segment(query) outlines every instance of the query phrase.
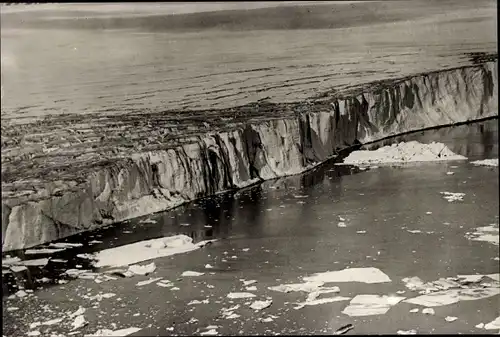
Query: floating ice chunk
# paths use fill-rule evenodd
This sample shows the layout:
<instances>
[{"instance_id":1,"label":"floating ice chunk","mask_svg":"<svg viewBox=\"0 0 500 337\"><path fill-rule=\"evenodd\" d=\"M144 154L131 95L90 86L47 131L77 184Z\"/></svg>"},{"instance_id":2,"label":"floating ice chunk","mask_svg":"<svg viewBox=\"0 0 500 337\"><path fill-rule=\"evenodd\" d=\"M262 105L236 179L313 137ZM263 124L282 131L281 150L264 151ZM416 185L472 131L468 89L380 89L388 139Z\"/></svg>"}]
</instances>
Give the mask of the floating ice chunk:
<instances>
[{"instance_id":1,"label":"floating ice chunk","mask_svg":"<svg viewBox=\"0 0 500 337\"><path fill-rule=\"evenodd\" d=\"M95 254L95 266L98 267L110 266L119 267L154 259L192 251L200 248L213 240L206 240L193 245L193 239L185 235L176 235L174 236L148 240L126 245L103 250Z\"/></svg>"},{"instance_id":2,"label":"floating ice chunk","mask_svg":"<svg viewBox=\"0 0 500 337\"><path fill-rule=\"evenodd\" d=\"M341 228L345 228L346 226L345 222L340 222L336 225Z\"/></svg>"},{"instance_id":3,"label":"floating ice chunk","mask_svg":"<svg viewBox=\"0 0 500 337\"><path fill-rule=\"evenodd\" d=\"M248 280L244 280L242 281L244 286L248 286L252 284L257 283L257 281L255 280L250 280L246 281Z\"/></svg>"},{"instance_id":4,"label":"floating ice chunk","mask_svg":"<svg viewBox=\"0 0 500 337\"><path fill-rule=\"evenodd\" d=\"M151 278L147 280L141 281L136 284L136 286L141 286L148 285L152 283L156 282L162 279L162 277L157 277L159 278Z\"/></svg>"},{"instance_id":5,"label":"floating ice chunk","mask_svg":"<svg viewBox=\"0 0 500 337\"><path fill-rule=\"evenodd\" d=\"M498 273L496 274L489 274L485 275L485 276L497 281L498 282L500 282L500 274Z\"/></svg>"},{"instance_id":6,"label":"floating ice chunk","mask_svg":"<svg viewBox=\"0 0 500 337\"><path fill-rule=\"evenodd\" d=\"M41 332L39 331L31 331L27 333L27 336L37 336L41 335Z\"/></svg>"},{"instance_id":7,"label":"floating ice chunk","mask_svg":"<svg viewBox=\"0 0 500 337\"><path fill-rule=\"evenodd\" d=\"M26 266L11 266L10 268L14 273L15 271L15 273L24 271L28 269Z\"/></svg>"},{"instance_id":8,"label":"floating ice chunk","mask_svg":"<svg viewBox=\"0 0 500 337\"><path fill-rule=\"evenodd\" d=\"M81 328L87 324L89 324L88 323L83 315L79 315L78 317L77 315L72 323L72 330L75 330Z\"/></svg>"},{"instance_id":9,"label":"floating ice chunk","mask_svg":"<svg viewBox=\"0 0 500 337\"><path fill-rule=\"evenodd\" d=\"M406 231L412 234L416 234L421 233L423 232L420 230L408 230Z\"/></svg>"},{"instance_id":10,"label":"floating ice chunk","mask_svg":"<svg viewBox=\"0 0 500 337\"><path fill-rule=\"evenodd\" d=\"M500 316L491 322L484 325L484 329L489 330L499 330L500 328Z\"/></svg>"},{"instance_id":11,"label":"floating ice chunk","mask_svg":"<svg viewBox=\"0 0 500 337\"><path fill-rule=\"evenodd\" d=\"M324 285L325 282L320 281L316 281L314 282L310 282L291 284L284 284L276 286L268 287L268 289L275 291L287 293L292 292L296 292L300 291L307 292L311 292L316 290L323 285Z\"/></svg>"},{"instance_id":12,"label":"floating ice chunk","mask_svg":"<svg viewBox=\"0 0 500 337\"><path fill-rule=\"evenodd\" d=\"M93 334L87 335L83 335L86 337L105 337L103 336L109 337L113 336L111 337L127 336L141 330L141 328L133 327L117 330L104 329L100 329Z\"/></svg>"},{"instance_id":13,"label":"floating ice chunk","mask_svg":"<svg viewBox=\"0 0 500 337\"><path fill-rule=\"evenodd\" d=\"M405 297L390 296L370 295L358 295L352 299L348 307L347 307L341 312L352 317L360 316L364 316L384 314L394 305L405 299Z\"/></svg>"},{"instance_id":14,"label":"floating ice chunk","mask_svg":"<svg viewBox=\"0 0 500 337\"><path fill-rule=\"evenodd\" d=\"M334 165L359 165L363 164L367 165L374 164L397 164L411 162L425 162L432 161L455 160L466 160L466 157L453 153L447 146L441 143L433 142L429 144L424 144L414 141L404 142L390 146L385 146L372 151L364 150L352 151L343 161L343 163L337 163Z\"/></svg>"},{"instance_id":15,"label":"floating ice chunk","mask_svg":"<svg viewBox=\"0 0 500 337\"><path fill-rule=\"evenodd\" d=\"M147 219L145 219L138 222L141 223L148 223L153 224L157 223L157 221L149 218Z\"/></svg>"},{"instance_id":16,"label":"floating ice chunk","mask_svg":"<svg viewBox=\"0 0 500 337\"><path fill-rule=\"evenodd\" d=\"M62 259L54 259L53 258L49 259L50 262L55 263L66 263L69 261Z\"/></svg>"},{"instance_id":17,"label":"floating ice chunk","mask_svg":"<svg viewBox=\"0 0 500 337\"><path fill-rule=\"evenodd\" d=\"M200 335L205 336L213 336L218 334L217 330L215 329L210 329L206 331L200 333Z\"/></svg>"},{"instance_id":18,"label":"floating ice chunk","mask_svg":"<svg viewBox=\"0 0 500 337\"><path fill-rule=\"evenodd\" d=\"M129 266L128 271L136 275L147 275L155 271L156 270L156 266L154 262L146 265L133 265Z\"/></svg>"},{"instance_id":19,"label":"floating ice chunk","mask_svg":"<svg viewBox=\"0 0 500 337\"><path fill-rule=\"evenodd\" d=\"M40 259L24 260L18 263L18 264L26 266L44 266L48 263L49 259L47 258L42 258Z\"/></svg>"},{"instance_id":20,"label":"floating ice chunk","mask_svg":"<svg viewBox=\"0 0 500 337\"><path fill-rule=\"evenodd\" d=\"M20 290L16 292L15 295L20 298L23 298L29 295L23 290Z\"/></svg>"},{"instance_id":21,"label":"floating ice chunk","mask_svg":"<svg viewBox=\"0 0 500 337\"><path fill-rule=\"evenodd\" d=\"M500 235L500 233L498 225L492 224L488 226L480 227L476 228L476 231L472 233L466 234L466 238L473 241L483 241L491 243L495 245L499 245Z\"/></svg>"},{"instance_id":22,"label":"floating ice chunk","mask_svg":"<svg viewBox=\"0 0 500 337\"><path fill-rule=\"evenodd\" d=\"M17 307L7 307L6 311L7 310L9 312L11 312L19 310L19 308Z\"/></svg>"},{"instance_id":23,"label":"floating ice chunk","mask_svg":"<svg viewBox=\"0 0 500 337\"><path fill-rule=\"evenodd\" d=\"M173 283L167 282L164 280L155 284L158 286L163 287L165 288L172 287L175 285Z\"/></svg>"},{"instance_id":24,"label":"floating ice chunk","mask_svg":"<svg viewBox=\"0 0 500 337\"><path fill-rule=\"evenodd\" d=\"M433 213L431 211L427 211L426 213L427 215L431 215Z\"/></svg>"},{"instance_id":25,"label":"floating ice chunk","mask_svg":"<svg viewBox=\"0 0 500 337\"><path fill-rule=\"evenodd\" d=\"M246 292L237 292L233 293L229 293L227 296L228 298L233 299L251 298L256 297L256 295L252 293Z\"/></svg>"},{"instance_id":26,"label":"floating ice chunk","mask_svg":"<svg viewBox=\"0 0 500 337\"><path fill-rule=\"evenodd\" d=\"M26 255L46 254L52 254L63 251L66 249L64 248L55 249L45 248L40 248L38 249L27 249L25 252Z\"/></svg>"},{"instance_id":27,"label":"floating ice chunk","mask_svg":"<svg viewBox=\"0 0 500 337\"><path fill-rule=\"evenodd\" d=\"M498 158L494 158L496 159L487 159L474 161L470 162L472 164L476 166L494 166L498 167Z\"/></svg>"},{"instance_id":28,"label":"floating ice chunk","mask_svg":"<svg viewBox=\"0 0 500 337\"><path fill-rule=\"evenodd\" d=\"M264 309L272 305L272 300L268 300L266 301L256 301L251 304L250 307L251 308L259 311Z\"/></svg>"},{"instance_id":29,"label":"floating ice chunk","mask_svg":"<svg viewBox=\"0 0 500 337\"><path fill-rule=\"evenodd\" d=\"M257 287L255 286L249 286L251 287L246 287L245 290L250 291L257 291Z\"/></svg>"},{"instance_id":30,"label":"floating ice chunk","mask_svg":"<svg viewBox=\"0 0 500 337\"><path fill-rule=\"evenodd\" d=\"M54 319L41 323L41 325L48 325L48 326L57 324L63 321L63 318L56 318L58 319Z\"/></svg>"},{"instance_id":31,"label":"floating ice chunk","mask_svg":"<svg viewBox=\"0 0 500 337\"><path fill-rule=\"evenodd\" d=\"M453 322L457 320L459 318L457 317L451 316L447 316L446 318L445 316L445 321L448 322Z\"/></svg>"},{"instance_id":32,"label":"floating ice chunk","mask_svg":"<svg viewBox=\"0 0 500 337\"><path fill-rule=\"evenodd\" d=\"M75 316L83 315L85 313L86 309L80 306L79 307L76 311L69 315L70 318L77 317Z\"/></svg>"},{"instance_id":33,"label":"floating ice chunk","mask_svg":"<svg viewBox=\"0 0 500 337\"><path fill-rule=\"evenodd\" d=\"M391 279L384 273L380 270L371 266L366 268L350 268L337 271L330 271L321 273L317 273L311 276L302 278L307 282L321 282L325 283L344 282L360 282L372 284L373 283L382 283L391 282Z\"/></svg>"},{"instance_id":34,"label":"floating ice chunk","mask_svg":"<svg viewBox=\"0 0 500 337\"><path fill-rule=\"evenodd\" d=\"M434 309L430 308L426 308L422 309L422 312L423 314L434 315L435 313Z\"/></svg>"},{"instance_id":35,"label":"floating ice chunk","mask_svg":"<svg viewBox=\"0 0 500 337\"><path fill-rule=\"evenodd\" d=\"M349 297L336 296L332 297L319 299L309 299L309 298L304 302L297 303L297 306L293 308L297 310L298 310L304 307L305 306L310 306L336 302L350 300L351 298Z\"/></svg>"},{"instance_id":36,"label":"floating ice chunk","mask_svg":"<svg viewBox=\"0 0 500 337\"><path fill-rule=\"evenodd\" d=\"M97 240L93 240L91 241L87 244L91 245L103 243L103 241Z\"/></svg>"},{"instance_id":37,"label":"floating ice chunk","mask_svg":"<svg viewBox=\"0 0 500 337\"><path fill-rule=\"evenodd\" d=\"M355 233L359 234L366 234L366 231L364 230L360 230Z\"/></svg>"},{"instance_id":38,"label":"floating ice chunk","mask_svg":"<svg viewBox=\"0 0 500 337\"><path fill-rule=\"evenodd\" d=\"M204 273L192 271L186 271L182 273L181 276L186 277L193 277L200 276L204 275Z\"/></svg>"},{"instance_id":39,"label":"floating ice chunk","mask_svg":"<svg viewBox=\"0 0 500 337\"><path fill-rule=\"evenodd\" d=\"M51 243L50 242L49 247L59 248L63 248L65 249L68 248L81 247L84 245L81 243L70 243L61 242L57 243Z\"/></svg>"},{"instance_id":40,"label":"floating ice chunk","mask_svg":"<svg viewBox=\"0 0 500 337\"><path fill-rule=\"evenodd\" d=\"M203 304L207 304L210 302L208 301L210 300L206 299L201 301L197 300L193 300L188 303L188 305Z\"/></svg>"},{"instance_id":41,"label":"floating ice chunk","mask_svg":"<svg viewBox=\"0 0 500 337\"><path fill-rule=\"evenodd\" d=\"M410 329L412 330L398 330L397 333L399 335L413 335L417 334L417 331L414 329Z\"/></svg>"},{"instance_id":42,"label":"floating ice chunk","mask_svg":"<svg viewBox=\"0 0 500 337\"><path fill-rule=\"evenodd\" d=\"M454 175L454 172L450 171L445 173L448 175Z\"/></svg>"},{"instance_id":43,"label":"floating ice chunk","mask_svg":"<svg viewBox=\"0 0 500 337\"><path fill-rule=\"evenodd\" d=\"M423 295L413 298L405 300L404 302L429 307L433 307L447 305L451 304L456 303L463 300L475 300L482 299L494 296L500 294L500 289L492 287L488 287L484 288L460 289L453 289L445 290Z\"/></svg>"},{"instance_id":44,"label":"floating ice chunk","mask_svg":"<svg viewBox=\"0 0 500 337\"><path fill-rule=\"evenodd\" d=\"M412 309L408 312L413 313L418 313L419 311L419 309L417 308L413 308L415 309Z\"/></svg>"},{"instance_id":45,"label":"floating ice chunk","mask_svg":"<svg viewBox=\"0 0 500 337\"><path fill-rule=\"evenodd\" d=\"M206 269L212 269L215 267L211 266L213 265L207 264L205 266Z\"/></svg>"},{"instance_id":46,"label":"floating ice chunk","mask_svg":"<svg viewBox=\"0 0 500 337\"><path fill-rule=\"evenodd\" d=\"M443 198L447 200L449 202L459 201L463 201L463 199L465 195L465 193L455 192L441 192L439 193L445 196Z\"/></svg>"},{"instance_id":47,"label":"floating ice chunk","mask_svg":"<svg viewBox=\"0 0 500 337\"><path fill-rule=\"evenodd\" d=\"M82 254L77 254L77 257L83 259L90 260L94 260L95 258L96 257L92 254L86 253L80 253ZM51 261L53 261L52 259Z\"/></svg>"},{"instance_id":48,"label":"floating ice chunk","mask_svg":"<svg viewBox=\"0 0 500 337\"><path fill-rule=\"evenodd\" d=\"M251 249L249 248L243 248L242 251L245 252L249 251Z\"/></svg>"},{"instance_id":49,"label":"floating ice chunk","mask_svg":"<svg viewBox=\"0 0 500 337\"><path fill-rule=\"evenodd\" d=\"M306 195L294 195L294 198L300 199L304 198L308 198L310 196Z\"/></svg>"},{"instance_id":50,"label":"floating ice chunk","mask_svg":"<svg viewBox=\"0 0 500 337\"><path fill-rule=\"evenodd\" d=\"M6 266L14 264L16 264L22 260L20 258L16 256L17 257L7 257L3 259L2 260L2 266Z\"/></svg>"}]
</instances>

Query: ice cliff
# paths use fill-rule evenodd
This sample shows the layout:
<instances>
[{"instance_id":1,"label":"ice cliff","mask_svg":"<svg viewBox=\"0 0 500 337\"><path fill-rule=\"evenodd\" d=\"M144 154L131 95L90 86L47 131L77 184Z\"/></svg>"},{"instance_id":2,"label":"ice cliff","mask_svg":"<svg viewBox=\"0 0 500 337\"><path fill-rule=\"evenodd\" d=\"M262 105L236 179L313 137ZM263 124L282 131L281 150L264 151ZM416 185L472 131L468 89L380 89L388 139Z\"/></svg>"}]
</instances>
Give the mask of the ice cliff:
<instances>
[{"instance_id":1,"label":"ice cliff","mask_svg":"<svg viewBox=\"0 0 500 337\"><path fill-rule=\"evenodd\" d=\"M2 181L8 191L2 192L2 251L8 251L30 247L77 233L150 213L169 209L190 200L230 189L240 188L259 181L302 172L336 155L337 151L357 143L363 143L414 130L481 119L498 115L498 62L494 61L483 64L417 75L399 80L373 83L305 103L289 104L280 116L249 118L236 126L196 134L169 148L154 150L141 150L126 156L116 157L105 165L95 166L77 181L66 174L62 183L44 180L44 193L24 194L14 187L22 185L22 181L31 177L29 172L15 181L5 181L2 168Z\"/></svg>"}]
</instances>

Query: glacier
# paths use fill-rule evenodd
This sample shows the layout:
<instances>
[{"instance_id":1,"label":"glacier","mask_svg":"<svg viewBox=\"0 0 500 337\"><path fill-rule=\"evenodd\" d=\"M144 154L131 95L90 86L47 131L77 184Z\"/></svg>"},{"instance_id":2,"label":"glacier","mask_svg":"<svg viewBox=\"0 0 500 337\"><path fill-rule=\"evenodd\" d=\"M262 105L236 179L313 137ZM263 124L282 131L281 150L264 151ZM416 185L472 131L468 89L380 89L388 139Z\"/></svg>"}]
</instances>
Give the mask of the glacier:
<instances>
[{"instance_id":1,"label":"glacier","mask_svg":"<svg viewBox=\"0 0 500 337\"><path fill-rule=\"evenodd\" d=\"M163 138L154 137L162 127L161 119L165 114L139 114L136 119L148 120L148 130L142 138L132 139L133 133L123 136L131 145L123 149L109 150L104 143L87 144L85 133L81 131L80 144L55 149L28 147L23 148L23 156L16 147L2 149L2 252L23 249L140 216L173 208L191 200L229 190L242 188L261 181L304 172L338 155L339 151L350 147L417 130L498 117L498 61L494 60L479 64L420 74L396 80L380 81L347 89L303 102L282 104L259 102L253 105L253 110L241 106L219 111L190 111L191 120L179 118L170 129L171 133ZM39 167L26 166L20 169L16 164L31 158ZM195 118L204 119L212 126L205 129L194 122ZM221 116L219 125L210 117L216 113ZM117 124L112 127L117 132L125 126ZM133 130L136 122L127 119ZM144 140L159 143L154 146ZM93 129L82 124L82 128Z\"/></svg>"}]
</instances>

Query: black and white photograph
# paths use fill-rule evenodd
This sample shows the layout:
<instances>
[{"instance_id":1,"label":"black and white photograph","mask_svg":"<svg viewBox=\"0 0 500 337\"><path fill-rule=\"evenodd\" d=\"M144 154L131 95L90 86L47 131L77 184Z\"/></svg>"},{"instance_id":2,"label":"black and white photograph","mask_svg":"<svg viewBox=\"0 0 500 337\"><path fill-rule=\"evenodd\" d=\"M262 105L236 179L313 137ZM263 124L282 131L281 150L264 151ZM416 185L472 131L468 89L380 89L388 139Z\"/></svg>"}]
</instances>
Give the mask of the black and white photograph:
<instances>
[{"instance_id":1,"label":"black and white photograph","mask_svg":"<svg viewBox=\"0 0 500 337\"><path fill-rule=\"evenodd\" d=\"M2 296L2 337L201 336L500 334L498 71L497 0L370 0L364 1L74 2L0 2L1 90Z\"/></svg>"}]
</instances>

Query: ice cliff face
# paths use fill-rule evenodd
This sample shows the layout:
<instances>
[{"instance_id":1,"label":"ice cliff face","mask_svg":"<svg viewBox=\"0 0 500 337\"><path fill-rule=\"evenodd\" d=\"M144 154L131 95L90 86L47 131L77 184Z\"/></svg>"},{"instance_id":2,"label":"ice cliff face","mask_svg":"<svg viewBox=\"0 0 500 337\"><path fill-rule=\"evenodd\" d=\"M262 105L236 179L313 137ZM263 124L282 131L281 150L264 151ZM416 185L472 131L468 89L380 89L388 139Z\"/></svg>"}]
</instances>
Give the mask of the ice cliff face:
<instances>
[{"instance_id":1,"label":"ice cliff face","mask_svg":"<svg viewBox=\"0 0 500 337\"><path fill-rule=\"evenodd\" d=\"M2 197L2 250L7 251L25 248L135 217L172 208L190 200L230 189L245 187L258 181L302 172L334 156L337 151L359 142L363 143L409 131L475 120L498 115L498 65L496 61L480 65L420 75L394 82L373 84L364 88L357 88L312 104L317 108L291 113L280 118L251 120L240 127L196 136L190 141L166 150L144 151L96 168L75 188L67 188L38 198ZM52 182L47 182L47 189L52 190Z\"/></svg>"}]
</instances>

